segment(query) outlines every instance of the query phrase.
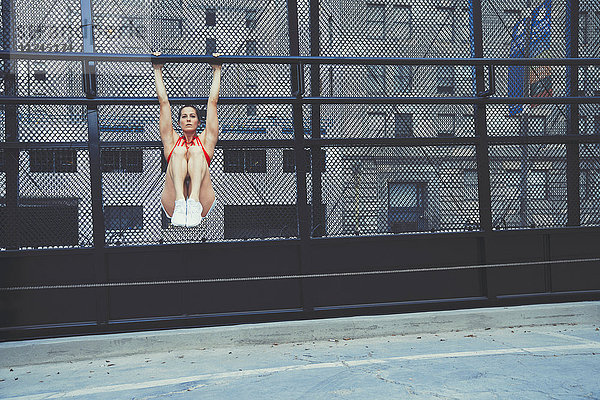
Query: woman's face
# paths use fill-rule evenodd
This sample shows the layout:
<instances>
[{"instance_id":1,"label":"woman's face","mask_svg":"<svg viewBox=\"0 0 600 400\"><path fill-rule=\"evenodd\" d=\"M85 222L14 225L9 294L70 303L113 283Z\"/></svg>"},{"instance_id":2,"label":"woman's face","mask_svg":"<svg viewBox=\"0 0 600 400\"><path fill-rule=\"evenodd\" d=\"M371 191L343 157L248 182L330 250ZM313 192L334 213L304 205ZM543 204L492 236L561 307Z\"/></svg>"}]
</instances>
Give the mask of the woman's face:
<instances>
[{"instance_id":1,"label":"woman's face","mask_svg":"<svg viewBox=\"0 0 600 400\"><path fill-rule=\"evenodd\" d=\"M196 131L198 126L199 122L198 116L196 110L192 107L186 107L182 109L180 120L179 119L179 124L183 131Z\"/></svg>"}]
</instances>

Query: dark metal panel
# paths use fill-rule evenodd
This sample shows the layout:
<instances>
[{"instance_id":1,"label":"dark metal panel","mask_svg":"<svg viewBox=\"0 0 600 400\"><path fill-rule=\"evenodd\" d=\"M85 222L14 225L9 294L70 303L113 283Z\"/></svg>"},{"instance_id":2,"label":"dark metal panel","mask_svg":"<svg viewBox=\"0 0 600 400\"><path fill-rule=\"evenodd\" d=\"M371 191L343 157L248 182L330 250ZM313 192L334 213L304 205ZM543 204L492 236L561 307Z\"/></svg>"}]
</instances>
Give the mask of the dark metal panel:
<instances>
[{"instance_id":1,"label":"dark metal panel","mask_svg":"<svg viewBox=\"0 0 600 400\"><path fill-rule=\"evenodd\" d=\"M495 235L487 240L487 263L497 263L527 261L542 261L547 259L544 249L544 235L526 235L515 234L511 235ZM498 295L533 293L544 292L546 287L545 280L545 266L518 267L505 267L497 269L487 270L489 290Z\"/></svg>"},{"instance_id":2,"label":"dark metal panel","mask_svg":"<svg viewBox=\"0 0 600 400\"><path fill-rule=\"evenodd\" d=\"M71 289L62 291L50 290L37 290L18 292L0 292L0 327L4 328L28 325L45 324L62 324L74 322L95 320L96 304L93 291L86 289ZM0 281L4 287L19 286L65 284L79 284L93 281L93 270L91 266L91 257L88 253L79 255L39 256L24 257L19 255L3 258L1 262L0 275Z\"/></svg>"},{"instance_id":3,"label":"dark metal panel","mask_svg":"<svg viewBox=\"0 0 600 400\"><path fill-rule=\"evenodd\" d=\"M553 290L558 291L591 290L594 289L598 290L600 283L600 263L596 262L590 262L575 265L573 264L555 265L551 266L553 287ZM549 245L552 259L561 259L584 258L598 257L600 250L597 243L600 243L600 233L582 233L573 232L569 233L559 233L550 236L550 241Z\"/></svg>"},{"instance_id":4,"label":"dark metal panel","mask_svg":"<svg viewBox=\"0 0 600 400\"><path fill-rule=\"evenodd\" d=\"M382 238L378 241L350 240L335 243L323 242L312 245L312 272L343 272L402 269L431 266L473 265L479 263L477 251L478 242L476 238L448 238L444 239L433 236ZM347 305L352 304L394 302L432 299L483 296L478 270L469 271L448 271L394 274L378 276L337 277L320 279L313 281L310 296L314 297L314 303L320 306Z\"/></svg>"}]
</instances>

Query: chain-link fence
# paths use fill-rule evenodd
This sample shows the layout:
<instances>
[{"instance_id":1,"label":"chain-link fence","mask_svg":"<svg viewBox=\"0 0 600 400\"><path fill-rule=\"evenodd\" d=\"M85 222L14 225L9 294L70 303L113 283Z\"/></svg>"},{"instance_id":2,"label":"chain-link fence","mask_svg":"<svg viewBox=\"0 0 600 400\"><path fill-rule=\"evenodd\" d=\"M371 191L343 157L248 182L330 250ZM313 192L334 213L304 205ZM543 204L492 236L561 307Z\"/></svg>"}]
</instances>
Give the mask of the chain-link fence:
<instances>
[{"instance_id":1,"label":"chain-link fence","mask_svg":"<svg viewBox=\"0 0 600 400\"><path fill-rule=\"evenodd\" d=\"M569 134L600 135L600 110L598 104L487 104L483 119L478 122L475 102L446 102L453 98L481 98L475 66L446 63L447 58L529 58L600 57L600 6L592 0L579 0L579 10L572 10L566 0L512 0L508 3L481 0L482 21L477 21L472 0L414 1L303 0L299 1L179 0L140 3L130 0L92 0L90 22L79 1L2 0L3 51L82 53L85 45L100 54L136 54L203 55L217 52L235 56L407 57L439 60L431 65L397 62L390 65L335 63L306 64L296 77L290 64L233 62L223 65L221 92L222 102L218 108L220 135L209 170L216 197L213 209L197 228L172 227L160 204L167 163L160 139L157 102L87 105L83 101L3 103L0 113L0 248L93 247L95 226L104 226L104 241L108 246L290 238L301 237L301 224L309 224L310 235L328 237L451 231L460 232L483 229L479 179L489 175L491 226L495 229L561 227L568 224L568 183L577 181L567 175L570 147L559 139ZM5 97L84 98L139 100L156 97L150 57L147 62L101 60L93 63L94 73L86 75L85 62L16 56L1 59L0 89ZM576 66L495 65L483 75L484 88L495 89L490 97L572 97L572 68L576 69L578 97L600 96L600 64ZM577 143L580 225L600 225L596 204L600 198L598 143ZM211 69L206 63L172 63L164 66L164 80L170 98L206 98L211 84ZM578 32L577 55L567 37L572 28ZM99 199L92 195L94 171L99 173ZM294 80L304 81L304 93L291 93ZM180 135L177 116L180 105L173 103L173 126ZM100 159L95 164L93 139L97 135ZM92 220L94 204L101 210L102 222ZM299 220L300 209L309 209L310 221ZM97 92L86 90L87 78L95 81ZM301 96L324 99L308 105ZM549 135L559 142L534 142ZM483 53L476 56L477 42L482 43ZM93 26L93 36L85 35L87 25ZM195 101L204 113L206 100ZM90 122L89 112L97 116L97 124ZM481 144L482 136L497 142ZM578 23L574 28L571 23L574 12ZM413 101L378 101L391 98ZM296 112L294 100L303 104Z\"/></svg>"}]
</instances>

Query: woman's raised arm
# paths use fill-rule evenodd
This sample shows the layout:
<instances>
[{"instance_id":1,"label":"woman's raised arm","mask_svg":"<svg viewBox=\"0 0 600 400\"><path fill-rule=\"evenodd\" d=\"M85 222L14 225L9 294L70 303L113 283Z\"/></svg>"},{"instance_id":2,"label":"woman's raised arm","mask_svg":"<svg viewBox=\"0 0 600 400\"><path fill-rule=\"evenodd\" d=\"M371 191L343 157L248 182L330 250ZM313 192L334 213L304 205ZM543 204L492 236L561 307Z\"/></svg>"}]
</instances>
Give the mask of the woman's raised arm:
<instances>
[{"instance_id":1,"label":"woman's raised arm","mask_svg":"<svg viewBox=\"0 0 600 400\"><path fill-rule=\"evenodd\" d=\"M219 95L221 76L221 64L211 64L213 75L207 106L206 125L206 129L207 139L211 141L213 146L216 145L218 138L218 129L217 104ZM221 54L213 54L213 56L217 57Z\"/></svg>"},{"instance_id":2,"label":"woman's raised arm","mask_svg":"<svg viewBox=\"0 0 600 400\"><path fill-rule=\"evenodd\" d=\"M168 97L164 83L162 71L164 64L153 63L156 90L160 108L159 127L161 138L165 151L166 152L170 151L175 142L175 136L172 124L172 119L170 103ZM156 56L160 56L160 53L152 53Z\"/></svg>"}]
</instances>

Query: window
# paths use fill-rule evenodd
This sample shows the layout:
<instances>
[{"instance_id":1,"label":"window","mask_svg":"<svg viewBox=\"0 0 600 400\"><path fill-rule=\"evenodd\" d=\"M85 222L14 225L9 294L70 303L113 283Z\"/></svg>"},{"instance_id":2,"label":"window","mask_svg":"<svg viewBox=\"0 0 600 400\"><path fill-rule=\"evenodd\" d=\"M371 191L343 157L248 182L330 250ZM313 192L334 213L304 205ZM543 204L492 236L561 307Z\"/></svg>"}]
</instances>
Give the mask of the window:
<instances>
[{"instance_id":1,"label":"window","mask_svg":"<svg viewBox=\"0 0 600 400\"><path fill-rule=\"evenodd\" d=\"M262 173L266 172L266 150L262 149L255 150L241 149L226 149L224 152L224 172L228 173L239 172Z\"/></svg>"},{"instance_id":2,"label":"window","mask_svg":"<svg viewBox=\"0 0 600 400\"><path fill-rule=\"evenodd\" d=\"M248 172L262 173L266 172L266 150L262 149L263 150L245 150L245 171Z\"/></svg>"},{"instance_id":3,"label":"window","mask_svg":"<svg viewBox=\"0 0 600 400\"><path fill-rule=\"evenodd\" d=\"M367 80L366 85L368 94L374 96L381 96L385 95L385 65L373 65L371 66L367 66Z\"/></svg>"},{"instance_id":4,"label":"window","mask_svg":"<svg viewBox=\"0 0 600 400\"><path fill-rule=\"evenodd\" d=\"M265 238L269 237L292 237L298 235L297 210L295 205L226 205L224 208L224 235L225 239Z\"/></svg>"},{"instance_id":5,"label":"window","mask_svg":"<svg viewBox=\"0 0 600 400\"><path fill-rule=\"evenodd\" d=\"M228 173L239 172L244 172L244 150L230 150L226 149L223 151L224 161L224 172Z\"/></svg>"},{"instance_id":6,"label":"window","mask_svg":"<svg viewBox=\"0 0 600 400\"><path fill-rule=\"evenodd\" d=\"M216 39L212 38L207 38L206 41L206 54L208 55L212 55L212 54L217 52L217 50Z\"/></svg>"},{"instance_id":7,"label":"window","mask_svg":"<svg viewBox=\"0 0 600 400\"><path fill-rule=\"evenodd\" d=\"M257 44L256 40L247 40L246 43L246 55L250 56L254 56L257 55Z\"/></svg>"},{"instance_id":8,"label":"window","mask_svg":"<svg viewBox=\"0 0 600 400\"><path fill-rule=\"evenodd\" d=\"M464 193L464 200L478 200L478 179L477 170L471 169L466 169L463 171Z\"/></svg>"},{"instance_id":9,"label":"window","mask_svg":"<svg viewBox=\"0 0 600 400\"><path fill-rule=\"evenodd\" d=\"M437 113L437 132L438 136L444 137L455 136L455 114L443 113Z\"/></svg>"},{"instance_id":10,"label":"window","mask_svg":"<svg viewBox=\"0 0 600 400\"><path fill-rule=\"evenodd\" d=\"M30 166L30 172L77 172L77 152L73 149L68 149L52 150L41 149L37 150L29 150Z\"/></svg>"},{"instance_id":11,"label":"window","mask_svg":"<svg viewBox=\"0 0 600 400\"><path fill-rule=\"evenodd\" d=\"M257 114L257 104L246 104L246 115L249 116L256 116Z\"/></svg>"},{"instance_id":12,"label":"window","mask_svg":"<svg viewBox=\"0 0 600 400\"><path fill-rule=\"evenodd\" d=\"M401 182L388 182L388 227L390 232L395 233L424 230L426 228L424 216L425 202L425 183Z\"/></svg>"},{"instance_id":13,"label":"window","mask_svg":"<svg viewBox=\"0 0 600 400\"><path fill-rule=\"evenodd\" d=\"M412 86L412 67L408 65L400 65L394 67L395 72L394 77L395 88L394 92L398 94L403 93L410 93Z\"/></svg>"},{"instance_id":14,"label":"window","mask_svg":"<svg viewBox=\"0 0 600 400\"><path fill-rule=\"evenodd\" d=\"M442 94L449 94L453 95L455 91L455 69L453 65L437 65L437 92Z\"/></svg>"},{"instance_id":15,"label":"window","mask_svg":"<svg viewBox=\"0 0 600 400\"><path fill-rule=\"evenodd\" d=\"M395 137L413 137L413 115L408 113L395 113Z\"/></svg>"},{"instance_id":16,"label":"window","mask_svg":"<svg viewBox=\"0 0 600 400\"><path fill-rule=\"evenodd\" d=\"M247 10L246 13L246 28L251 29L252 29L256 28L257 22L257 11L255 10Z\"/></svg>"},{"instance_id":17,"label":"window","mask_svg":"<svg viewBox=\"0 0 600 400\"><path fill-rule=\"evenodd\" d=\"M104 206L105 226L107 230L122 230L143 229L143 206Z\"/></svg>"},{"instance_id":18,"label":"window","mask_svg":"<svg viewBox=\"0 0 600 400\"><path fill-rule=\"evenodd\" d=\"M438 37L440 41L447 42L454 42L455 38L455 18L454 14L455 10L454 7L437 7L438 29Z\"/></svg>"},{"instance_id":19,"label":"window","mask_svg":"<svg viewBox=\"0 0 600 400\"><path fill-rule=\"evenodd\" d=\"M393 39L407 39L411 38L412 34L412 7L405 5L394 5L391 10L390 23L391 35Z\"/></svg>"},{"instance_id":20,"label":"window","mask_svg":"<svg viewBox=\"0 0 600 400\"><path fill-rule=\"evenodd\" d=\"M579 45L586 45L588 41L587 35L588 27L588 13L584 11L580 11L579 14Z\"/></svg>"},{"instance_id":21,"label":"window","mask_svg":"<svg viewBox=\"0 0 600 400\"><path fill-rule=\"evenodd\" d=\"M206 26L215 26L216 24L216 9L212 8L208 8L207 10L206 8Z\"/></svg>"},{"instance_id":22,"label":"window","mask_svg":"<svg viewBox=\"0 0 600 400\"><path fill-rule=\"evenodd\" d=\"M256 88L257 86L257 70L252 68L250 68L246 70L246 87L249 88Z\"/></svg>"},{"instance_id":23,"label":"window","mask_svg":"<svg viewBox=\"0 0 600 400\"><path fill-rule=\"evenodd\" d=\"M548 177L548 170L530 170L528 176L527 185L528 183L528 198L537 200L544 199L548 199L549 192Z\"/></svg>"},{"instance_id":24,"label":"window","mask_svg":"<svg viewBox=\"0 0 600 400\"><path fill-rule=\"evenodd\" d=\"M367 34L368 38L373 39L383 39L385 31L385 5L381 4L377 4L367 3Z\"/></svg>"},{"instance_id":25,"label":"window","mask_svg":"<svg viewBox=\"0 0 600 400\"><path fill-rule=\"evenodd\" d=\"M142 150L128 149L101 149L102 168L102 172L142 172L143 168L143 155Z\"/></svg>"},{"instance_id":26,"label":"window","mask_svg":"<svg viewBox=\"0 0 600 400\"><path fill-rule=\"evenodd\" d=\"M386 116L384 113L376 112L370 112L367 114L368 128L367 136L372 137L386 137Z\"/></svg>"}]
</instances>

